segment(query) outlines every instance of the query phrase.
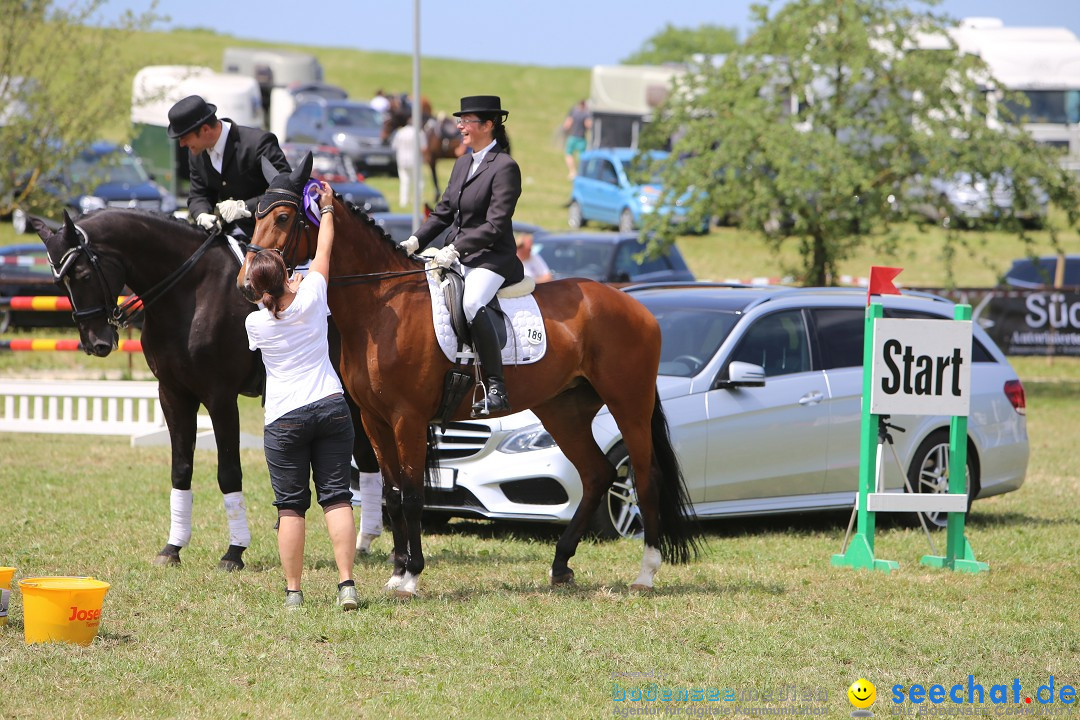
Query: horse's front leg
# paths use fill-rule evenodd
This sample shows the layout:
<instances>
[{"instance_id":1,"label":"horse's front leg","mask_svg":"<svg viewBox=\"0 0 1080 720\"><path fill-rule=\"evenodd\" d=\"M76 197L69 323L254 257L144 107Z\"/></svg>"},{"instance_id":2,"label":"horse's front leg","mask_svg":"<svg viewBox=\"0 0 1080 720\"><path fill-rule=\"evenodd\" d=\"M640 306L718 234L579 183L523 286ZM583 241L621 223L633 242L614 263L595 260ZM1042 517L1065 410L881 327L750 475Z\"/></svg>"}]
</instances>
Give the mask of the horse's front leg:
<instances>
[{"instance_id":1,"label":"horse's front leg","mask_svg":"<svg viewBox=\"0 0 1080 720\"><path fill-rule=\"evenodd\" d=\"M403 519L407 538L407 554L404 564L404 573L399 584L392 589L396 597L407 599L417 596L418 582L425 565L421 541L421 522L424 500L424 484L427 453L427 421L420 416L411 418L399 419L395 427L395 437L400 466L400 472L397 478L400 495L400 515ZM395 574L397 573L400 556L395 556ZM397 545L398 529L395 525L395 541Z\"/></svg>"},{"instance_id":2,"label":"horse's front leg","mask_svg":"<svg viewBox=\"0 0 1080 720\"><path fill-rule=\"evenodd\" d=\"M191 531L192 493L191 486L196 435L196 416L199 403L197 399L185 392L171 389L159 381L159 399L169 431L171 447L171 463L170 528L167 543L152 561L157 565L180 565L180 551L190 543Z\"/></svg>"},{"instance_id":3,"label":"horse's front leg","mask_svg":"<svg viewBox=\"0 0 1080 720\"><path fill-rule=\"evenodd\" d=\"M227 571L244 569L243 552L250 546L251 536L246 516L246 506L242 486L242 472L239 449L239 416L235 397L221 399L208 408L212 421L217 450L218 467L217 472L219 488L222 493L229 534L229 546L219 562L219 569Z\"/></svg>"},{"instance_id":4,"label":"horse's front leg","mask_svg":"<svg viewBox=\"0 0 1080 720\"><path fill-rule=\"evenodd\" d=\"M407 526L403 512L402 495L401 464L398 458L394 435L391 427L380 420L375 419L373 414L363 413L362 417L364 429L372 442L385 483L383 487L383 492L394 544L392 555L394 569L385 586L386 591L395 591L404 581L409 548Z\"/></svg>"}]
</instances>

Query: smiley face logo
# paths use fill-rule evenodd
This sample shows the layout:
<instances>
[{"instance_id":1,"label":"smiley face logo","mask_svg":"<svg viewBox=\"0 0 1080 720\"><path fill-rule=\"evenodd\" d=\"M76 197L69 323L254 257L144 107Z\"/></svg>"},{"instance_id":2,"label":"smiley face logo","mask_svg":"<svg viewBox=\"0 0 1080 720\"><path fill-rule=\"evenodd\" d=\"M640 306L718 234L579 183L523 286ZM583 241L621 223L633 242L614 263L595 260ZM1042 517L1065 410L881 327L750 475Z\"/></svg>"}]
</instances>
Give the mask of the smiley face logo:
<instances>
[{"instance_id":1,"label":"smiley face logo","mask_svg":"<svg viewBox=\"0 0 1080 720\"><path fill-rule=\"evenodd\" d=\"M851 704L856 708L860 710L865 710L871 706L876 700L876 689L874 685L864 678L860 678L851 684L848 690L848 698Z\"/></svg>"}]
</instances>

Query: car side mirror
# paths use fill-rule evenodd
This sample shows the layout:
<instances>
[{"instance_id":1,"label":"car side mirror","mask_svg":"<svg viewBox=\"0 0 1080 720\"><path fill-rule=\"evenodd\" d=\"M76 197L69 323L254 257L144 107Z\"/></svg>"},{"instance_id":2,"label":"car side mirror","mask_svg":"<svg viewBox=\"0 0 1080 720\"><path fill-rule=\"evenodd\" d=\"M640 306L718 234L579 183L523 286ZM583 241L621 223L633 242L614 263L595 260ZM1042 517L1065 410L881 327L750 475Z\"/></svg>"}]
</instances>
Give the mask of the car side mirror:
<instances>
[{"instance_id":1,"label":"car side mirror","mask_svg":"<svg viewBox=\"0 0 1080 720\"><path fill-rule=\"evenodd\" d=\"M732 361L728 367L728 379L718 379L715 384L715 388L761 387L765 387L765 371L762 366L740 361Z\"/></svg>"}]
</instances>

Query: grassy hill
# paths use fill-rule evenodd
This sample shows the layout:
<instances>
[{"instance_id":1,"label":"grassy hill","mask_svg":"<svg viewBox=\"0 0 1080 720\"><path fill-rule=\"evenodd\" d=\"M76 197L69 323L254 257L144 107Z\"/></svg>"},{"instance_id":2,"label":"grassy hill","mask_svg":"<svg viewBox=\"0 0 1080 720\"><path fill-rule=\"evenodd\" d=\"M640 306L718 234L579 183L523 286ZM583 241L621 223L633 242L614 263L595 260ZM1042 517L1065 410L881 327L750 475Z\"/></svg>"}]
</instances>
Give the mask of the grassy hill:
<instances>
[{"instance_id":1,"label":"grassy hill","mask_svg":"<svg viewBox=\"0 0 1080 720\"><path fill-rule=\"evenodd\" d=\"M553 229L565 228L569 187L563 162L559 127L568 108L589 91L589 69L555 68L473 62L429 57L421 61L422 93L429 98L435 111L454 112L462 95L498 94L511 112L508 124L514 154L523 171L523 192L516 215L517 219ZM205 30L137 33L117 52L137 58L141 65L170 64L196 64L221 69L224 49L231 46L285 48L314 54L324 66L326 81L343 87L355 98L370 98L380 87L391 93L411 91L411 55L376 53L351 49L259 43ZM966 232L960 236L965 247L955 258L950 275L943 261L947 238L941 228L905 226L892 238L867 247L841 266L841 273L865 277L871 264L891 264L906 267L902 280L907 285L936 286L952 281L960 286L992 285L1011 259L1030 252L1051 253L1054 247L1049 232L1034 233L1030 248L1013 234ZM798 276L798 240L789 241L779 257L767 250L760 236L723 227L706 236L683 238L678 242L696 276L709 279ZM369 179L393 204L397 197L397 177L376 176ZM129 117L119 117L101 133L112 139L123 139L129 131ZM1072 231L1058 235L1058 245L1068 252L1080 252L1080 234ZM0 230L0 245L17 241L6 223ZM444 183L453 162L444 159L440 167L440 177Z\"/></svg>"}]
</instances>

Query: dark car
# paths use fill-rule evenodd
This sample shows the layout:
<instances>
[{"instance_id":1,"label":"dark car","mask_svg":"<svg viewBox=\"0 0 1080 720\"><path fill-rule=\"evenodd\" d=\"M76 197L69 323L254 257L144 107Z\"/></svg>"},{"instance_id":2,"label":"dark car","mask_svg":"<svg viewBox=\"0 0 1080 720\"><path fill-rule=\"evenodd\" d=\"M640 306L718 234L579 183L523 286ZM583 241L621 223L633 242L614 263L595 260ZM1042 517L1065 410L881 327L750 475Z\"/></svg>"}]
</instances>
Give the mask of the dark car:
<instances>
[{"instance_id":1,"label":"dark car","mask_svg":"<svg viewBox=\"0 0 1080 720\"><path fill-rule=\"evenodd\" d=\"M56 197L63 198L66 209L75 217L94 210L110 207L141 209L171 214L177 210L176 198L153 180L131 148L108 142L96 142L78 156L72 163L46 178L41 184L42 190ZM17 208L12 215L12 224L17 235L28 231L28 215L34 208Z\"/></svg>"},{"instance_id":2,"label":"dark car","mask_svg":"<svg viewBox=\"0 0 1080 720\"><path fill-rule=\"evenodd\" d=\"M383 115L366 103L344 100L329 100L315 98L298 105L287 121L284 142L334 146L351 159L364 172L379 171L396 173L396 159L394 151L382 138Z\"/></svg>"},{"instance_id":3,"label":"dark car","mask_svg":"<svg viewBox=\"0 0 1080 720\"><path fill-rule=\"evenodd\" d=\"M54 283L44 246L40 242L31 244L22 244L0 247L0 297L6 301L0 305L0 333L15 327L73 327L71 312L31 311L11 310L6 302L7 298L19 296L56 296L65 294L64 289Z\"/></svg>"},{"instance_id":4,"label":"dark car","mask_svg":"<svg viewBox=\"0 0 1080 720\"><path fill-rule=\"evenodd\" d=\"M399 243L407 239L413 232L413 219L411 215L400 213L377 213L372 215L375 221L395 242ZM532 234L537 237L547 232L542 228L528 223L513 221L513 230L515 235L526 234ZM433 247L441 247L451 228L447 228L429 245Z\"/></svg>"},{"instance_id":5,"label":"dark car","mask_svg":"<svg viewBox=\"0 0 1080 720\"><path fill-rule=\"evenodd\" d=\"M674 282L691 281L695 279L677 247L671 244L663 254L651 256L646 253L646 243L635 233L572 233L535 235L533 252L538 252L549 267L555 279L570 277L582 277L605 282Z\"/></svg>"},{"instance_id":6,"label":"dark car","mask_svg":"<svg viewBox=\"0 0 1080 720\"><path fill-rule=\"evenodd\" d=\"M385 212L390 208L383 194L363 181L363 175L356 172L355 168L350 158L335 147L289 143L284 143L282 148L291 166L296 167L307 152L311 152L313 156L312 178L326 182L348 202L355 204L368 213Z\"/></svg>"},{"instance_id":7,"label":"dark car","mask_svg":"<svg viewBox=\"0 0 1080 720\"><path fill-rule=\"evenodd\" d=\"M1015 287L1032 289L1051 286L1055 284L1058 256L1044 256L1037 258L1022 258L1014 260L1012 265L1003 278L1005 284ZM1066 255L1064 259L1063 287L1080 287L1080 255Z\"/></svg>"}]
</instances>

